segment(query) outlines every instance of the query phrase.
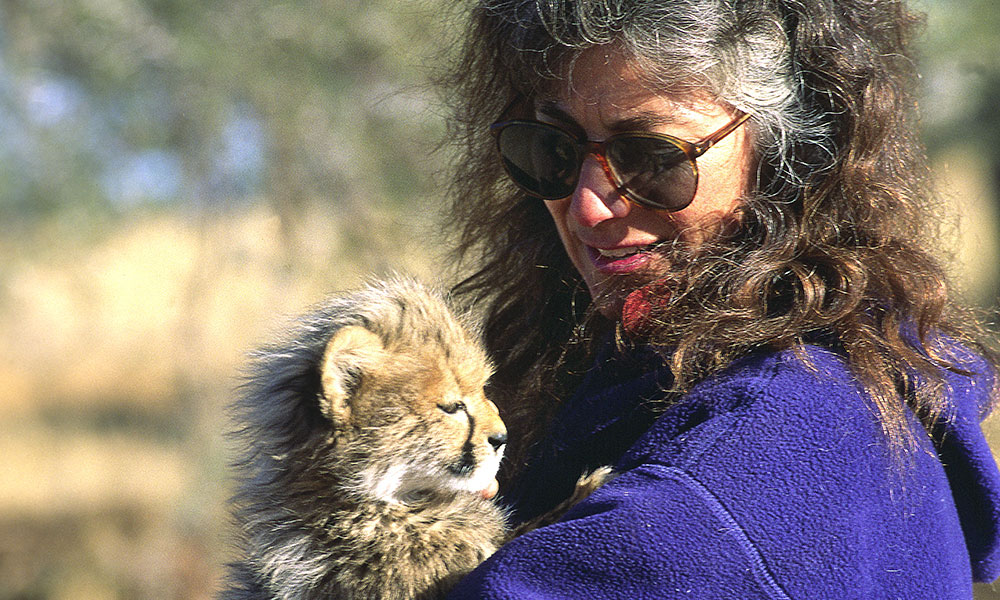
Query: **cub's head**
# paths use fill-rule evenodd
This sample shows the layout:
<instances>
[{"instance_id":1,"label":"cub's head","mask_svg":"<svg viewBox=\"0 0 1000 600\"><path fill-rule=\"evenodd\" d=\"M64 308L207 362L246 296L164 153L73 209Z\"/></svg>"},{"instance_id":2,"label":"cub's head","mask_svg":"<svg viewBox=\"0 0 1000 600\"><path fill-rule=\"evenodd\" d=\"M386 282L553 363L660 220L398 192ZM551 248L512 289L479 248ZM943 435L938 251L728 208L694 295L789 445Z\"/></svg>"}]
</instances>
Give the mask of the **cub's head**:
<instances>
[{"instance_id":1,"label":"cub's head","mask_svg":"<svg viewBox=\"0 0 1000 600\"><path fill-rule=\"evenodd\" d=\"M495 405L485 397L483 389L492 370L480 346L439 298L413 283L396 283L369 290L355 312L359 317L335 326L325 347L320 368L320 409L331 428L336 464L346 472L345 482L351 492L392 502L404 501L441 492L465 491L490 496L495 492L495 477L506 442L506 430Z\"/></svg>"}]
</instances>

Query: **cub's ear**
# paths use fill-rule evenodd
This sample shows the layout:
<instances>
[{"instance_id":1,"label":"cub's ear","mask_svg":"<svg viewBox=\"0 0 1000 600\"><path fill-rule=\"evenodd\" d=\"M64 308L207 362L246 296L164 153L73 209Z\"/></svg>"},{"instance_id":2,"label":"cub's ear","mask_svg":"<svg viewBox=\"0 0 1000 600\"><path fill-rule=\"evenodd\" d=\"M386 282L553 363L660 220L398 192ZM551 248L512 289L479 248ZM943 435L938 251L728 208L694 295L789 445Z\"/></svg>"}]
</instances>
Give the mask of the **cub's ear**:
<instances>
[{"instance_id":1,"label":"cub's ear","mask_svg":"<svg viewBox=\"0 0 1000 600\"><path fill-rule=\"evenodd\" d=\"M326 345L320 373L322 389L325 401L321 405L321 412L335 424L346 422L350 416L350 400L365 373L374 369L381 361L384 351L384 347L379 336L365 328L360 326L346 326L336 331Z\"/></svg>"}]
</instances>

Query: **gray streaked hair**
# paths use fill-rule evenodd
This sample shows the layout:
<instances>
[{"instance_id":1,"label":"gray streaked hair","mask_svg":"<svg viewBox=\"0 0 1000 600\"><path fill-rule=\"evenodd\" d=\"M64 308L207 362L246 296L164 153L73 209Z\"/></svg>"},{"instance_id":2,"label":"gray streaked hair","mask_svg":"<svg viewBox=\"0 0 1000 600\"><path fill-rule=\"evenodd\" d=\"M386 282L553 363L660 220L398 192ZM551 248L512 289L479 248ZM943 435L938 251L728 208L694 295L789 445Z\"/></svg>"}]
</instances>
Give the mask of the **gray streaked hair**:
<instances>
[{"instance_id":1,"label":"gray streaked hair","mask_svg":"<svg viewBox=\"0 0 1000 600\"><path fill-rule=\"evenodd\" d=\"M696 91L751 115L754 144L761 161L773 166L775 179L785 183L784 190L801 185L807 173L814 173L829 164L833 155L831 127L823 112L805 107L798 92L803 85L793 62L787 21L774 2L766 0L696 0L654 1L592 0L584 3L565 0L483 0L480 7L507 30L498 36L510 45L502 51L515 57L522 78L538 83L571 77L573 60L583 51L596 46L615 45L632 61L651 86L678 97Z\"/></svg>"}]
</instances>

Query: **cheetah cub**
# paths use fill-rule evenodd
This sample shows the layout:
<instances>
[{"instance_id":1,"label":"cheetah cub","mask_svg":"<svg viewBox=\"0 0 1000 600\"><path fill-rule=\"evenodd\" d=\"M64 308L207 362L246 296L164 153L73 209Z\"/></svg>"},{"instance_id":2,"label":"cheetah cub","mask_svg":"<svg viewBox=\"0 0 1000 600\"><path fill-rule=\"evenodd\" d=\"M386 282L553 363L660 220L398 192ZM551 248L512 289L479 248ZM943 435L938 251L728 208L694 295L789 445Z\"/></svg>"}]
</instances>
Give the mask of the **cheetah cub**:
<instances>
[{"instance_id":1,"label":"cheetah cub","mask_svg":"<svg viewBox=\"0 0 1000 600\"><path fill-rule=\"evenodd\" d=\"M506 431L496 408L482 392L492 368L479 344L439 298L411 280L376 283L354 294L335 297L301 320L291 336L258 352L234 410L243 447L234 512L242 536L243 554L232 567L222 599L437 599L507 539L504 512L489 500L497 492L495 476L504 450Z\"/></svg>"}]
</instances>

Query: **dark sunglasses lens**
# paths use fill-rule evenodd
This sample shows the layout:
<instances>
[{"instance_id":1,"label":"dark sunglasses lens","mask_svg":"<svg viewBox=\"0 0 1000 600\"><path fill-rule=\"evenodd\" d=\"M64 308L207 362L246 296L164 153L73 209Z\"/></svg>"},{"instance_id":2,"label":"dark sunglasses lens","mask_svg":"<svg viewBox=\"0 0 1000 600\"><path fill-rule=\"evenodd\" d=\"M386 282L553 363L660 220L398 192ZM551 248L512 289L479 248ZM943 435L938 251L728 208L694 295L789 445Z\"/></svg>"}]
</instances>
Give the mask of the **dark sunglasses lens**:
<instances>
[{"instance_id":1,"label":"dark sunglasses lens","mask_svg":"<svg viewBox=\"0 0 1000 600\"><path fill-rule=\"evenodd\" d=\"M571 195L576 185L580 160L575 140L560 130L543 124L513 123L503 127L498 134L498 148L506 170L514 182L530 193L545 199L558 199Z\"/></svg>"},{"instance_id":2,"label":"dark sunglasses lens","mask_svg":"<svg viewBox=\"0 0 1000 600\"><path fill-rule=\"evenodd\" d=\"M692 201L697 185L696 173L691 162L681 148L665 139L639 136L629 136L611 140L605 147L607 160L620 186L638 203L654 208L674 211L684 209Z\"/></svg>"}]
</instances>

